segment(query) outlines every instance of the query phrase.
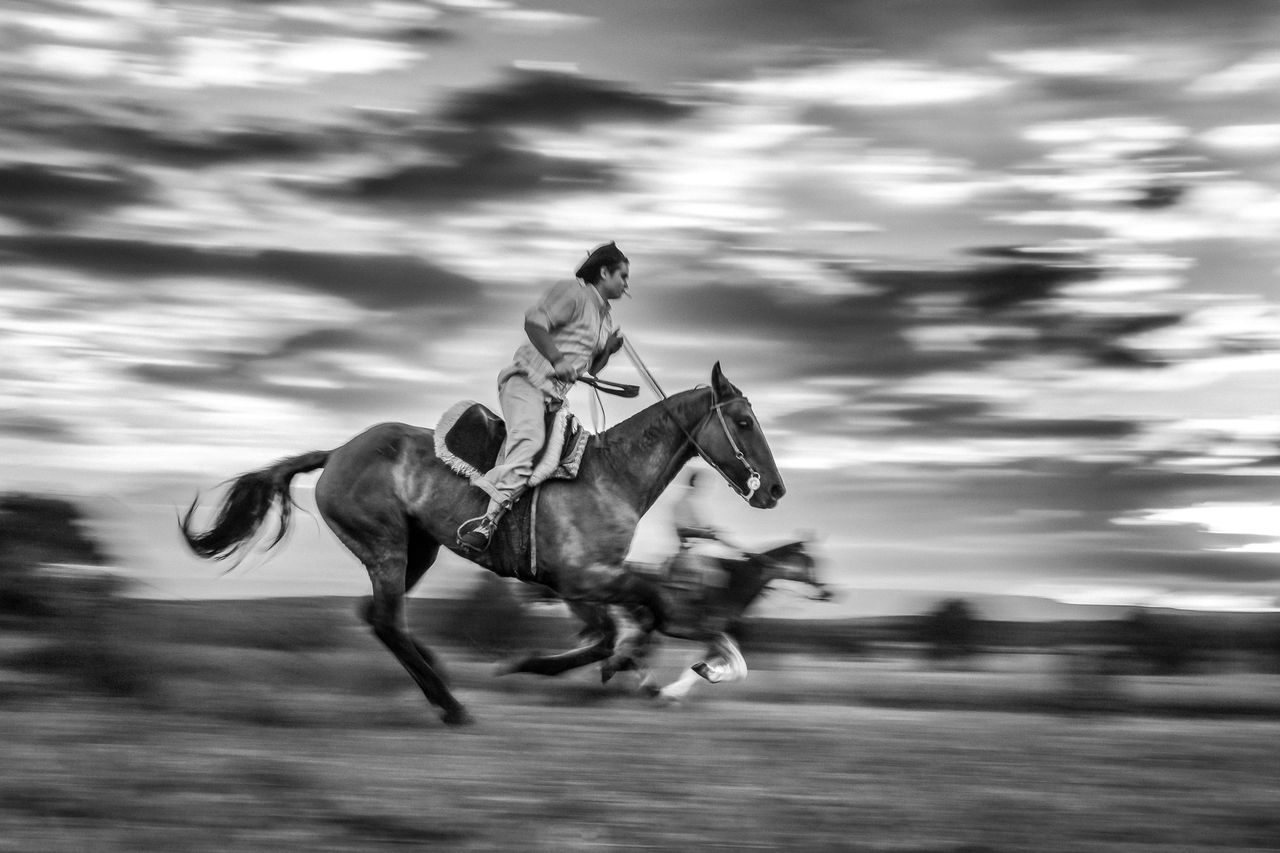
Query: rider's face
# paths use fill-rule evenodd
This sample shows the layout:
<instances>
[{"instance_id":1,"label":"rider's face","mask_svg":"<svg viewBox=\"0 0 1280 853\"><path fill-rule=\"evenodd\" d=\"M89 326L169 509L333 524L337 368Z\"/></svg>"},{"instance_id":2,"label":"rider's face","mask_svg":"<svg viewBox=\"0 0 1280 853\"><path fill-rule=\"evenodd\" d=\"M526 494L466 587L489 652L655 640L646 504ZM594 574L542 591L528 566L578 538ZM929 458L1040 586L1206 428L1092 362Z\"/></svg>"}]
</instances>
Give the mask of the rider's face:
<instances>
[{"instance_id":1,"label":"rider's face","mask_svg":"<svg viewBox=\"0 0 1280 853\"><path fill-rule=\"evenodd\" d=\"M601 294L612 301L621 297L627 290L629 286L629 264L624 262L611 273L606 273L601 279L598 287Z\"/></svg>"}]
</instances>

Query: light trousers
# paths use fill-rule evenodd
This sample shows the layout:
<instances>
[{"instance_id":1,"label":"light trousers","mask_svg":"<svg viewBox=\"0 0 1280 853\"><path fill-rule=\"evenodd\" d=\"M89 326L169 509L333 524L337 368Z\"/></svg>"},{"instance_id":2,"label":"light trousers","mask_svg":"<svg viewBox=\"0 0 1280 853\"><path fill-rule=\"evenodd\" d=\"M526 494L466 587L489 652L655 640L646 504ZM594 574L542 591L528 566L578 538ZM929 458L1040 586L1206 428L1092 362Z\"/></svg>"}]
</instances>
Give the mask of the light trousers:
<instances>
[{"instance_id":1,"label":"light trousers","mask_svg":"<svg viewBox=\"0 0 1280 853\"><path fill-rule=\"evenodd\" d=\"M532 385L522 373L512 373L499 385L499 400L507 431L505 442L495 466L483 476L506 501L512 501L526 485L533 472L533 462L545 443L545 419L548 406L548 397L546 393ZM490 510L495 509L500 503L491 497Z\"/></svg>"}]
</instances>

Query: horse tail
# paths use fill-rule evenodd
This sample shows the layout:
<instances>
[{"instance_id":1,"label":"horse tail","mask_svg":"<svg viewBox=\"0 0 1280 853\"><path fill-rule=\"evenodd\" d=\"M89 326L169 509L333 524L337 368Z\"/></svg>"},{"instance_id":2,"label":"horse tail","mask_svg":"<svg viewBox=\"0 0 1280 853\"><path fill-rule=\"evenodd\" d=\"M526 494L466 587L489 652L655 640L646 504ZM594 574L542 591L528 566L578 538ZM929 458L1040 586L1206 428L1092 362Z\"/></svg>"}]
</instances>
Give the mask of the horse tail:
<instances>
[{"instance_id":1,"label":"horse tail","mask_svg":"<svg viewBox=\"0 0 1280 853\"><path fill-rule=\"evenodd\" d=\"M289 492L294 475L324 467L332 451L313 451L283 459L266 468L242 475L235 480L223 500L215 522L204 532L193 531L191 522L199 499L198 495L181 519L180 526L184 539L195 554L206 559L222 559L236 552L253 540L274 505L279 503L279 525L274 538L266 547L271 548L283 538L290 520L293 502Z\"/></svg>"}]
</instances>

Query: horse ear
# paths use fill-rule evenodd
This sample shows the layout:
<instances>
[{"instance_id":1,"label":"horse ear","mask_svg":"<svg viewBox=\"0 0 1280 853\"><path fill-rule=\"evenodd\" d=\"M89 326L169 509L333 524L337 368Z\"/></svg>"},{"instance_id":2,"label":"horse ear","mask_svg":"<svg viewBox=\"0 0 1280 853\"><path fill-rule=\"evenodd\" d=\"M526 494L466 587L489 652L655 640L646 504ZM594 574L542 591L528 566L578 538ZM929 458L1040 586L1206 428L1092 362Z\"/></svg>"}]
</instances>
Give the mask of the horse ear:
<instances>
[{"instance_id":1,"label":"horse ear","mask_svg":"<svg viewBox=\"0 0 1280 853\"><path fill-rule=\"evenodd\" d=\"M734 395L735 390L733 385L725 378L718 360L713 367L712 374L712 387L717 399L725 399Z\"/></svg>"}]
</instances>

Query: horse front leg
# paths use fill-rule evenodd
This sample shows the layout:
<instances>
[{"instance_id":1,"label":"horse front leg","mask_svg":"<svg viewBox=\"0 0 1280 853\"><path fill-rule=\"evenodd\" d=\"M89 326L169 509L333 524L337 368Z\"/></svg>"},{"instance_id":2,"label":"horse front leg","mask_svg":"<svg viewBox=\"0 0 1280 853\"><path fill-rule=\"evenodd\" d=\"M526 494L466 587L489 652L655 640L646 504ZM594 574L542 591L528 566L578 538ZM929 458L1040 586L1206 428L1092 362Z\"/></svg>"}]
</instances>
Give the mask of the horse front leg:
<instances>
[{"instance_id":1,"label":"horse front leg","mask_svg":"<svg viewBox=\"0 0 1280 853\"><path fill-rule=\"evenodd\" d=\"M686 698L693 687L702 679L710 683L728 683L745 679L748 673L748 668L739 648L732 638L726 633L721 633L706 649L703 659L684 671L678 679L659 690L657 694L658 698L670 702L679 702Z\"/></svg>"},{"instance_id":2,"label":"horse front leg","mask_svg":"<svg viewBox=\"0 0 1280 853\"><path fill-rule=\"evenodd\" d=\"M499 666L496 675L524 673L552 676L608 658L613 652L617 635L617 628L607 607L592 605L581 602L567 602L569 609L585 623L584 634L589 639L581 645L569 651L548 655L537 653Z\"/></svg>"}]
</instances>

